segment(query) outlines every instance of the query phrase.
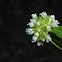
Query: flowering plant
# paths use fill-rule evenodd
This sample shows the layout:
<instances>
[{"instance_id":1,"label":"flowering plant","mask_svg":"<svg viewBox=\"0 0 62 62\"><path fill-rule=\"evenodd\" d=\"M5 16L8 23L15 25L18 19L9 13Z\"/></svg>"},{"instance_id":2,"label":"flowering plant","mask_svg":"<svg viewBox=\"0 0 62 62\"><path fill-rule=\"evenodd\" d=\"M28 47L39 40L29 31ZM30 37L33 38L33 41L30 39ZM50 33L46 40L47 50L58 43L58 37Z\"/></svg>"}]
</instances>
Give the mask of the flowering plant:
<instances>
[{"instance_id":1,"label":"flowering plant","mask_svg":"<svg viewBox=\"0 0 62 62\"><path fill-rule=\"evenodd\" d=\"M26 28L25 32L29 35L33 35L31 42L33 42L31 43L37 42L37 46L38 46L42 45L42 47L45 41L48 43L49 43L49 41L53 44L58 48L62 50L62 49L59 45L52 41L52 39L49 33L50 32L52 32L59 37L62 38L62 26L57 25L61 23L58 22L58 20L55 20L55 16L53 15L47 15L47 13L45 12L43 12L39 14L39 15L38 17L36 13L31 15L32 17L33 18L29 20L31 21L27 24L29 27L30 28Z\"/></svg>"}]
</instances>

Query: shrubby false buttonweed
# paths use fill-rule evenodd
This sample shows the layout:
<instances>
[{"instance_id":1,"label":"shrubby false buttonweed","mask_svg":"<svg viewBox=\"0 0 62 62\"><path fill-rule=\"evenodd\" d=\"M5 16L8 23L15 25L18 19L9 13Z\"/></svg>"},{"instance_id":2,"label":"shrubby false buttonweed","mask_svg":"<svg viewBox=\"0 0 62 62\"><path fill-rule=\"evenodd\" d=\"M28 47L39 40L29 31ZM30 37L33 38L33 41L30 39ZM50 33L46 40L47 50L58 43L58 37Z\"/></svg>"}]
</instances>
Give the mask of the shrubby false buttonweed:
<instances>
[{"instance_id":1,"label":"shrubby false buttonweed","mask_svg":"<svg viewBox=\"0 0 62 62\"><path fill-rule=\"evenodd\" d=\"M38 17L36 13L31 15L32 17L33 18L29 20L31 21L27 24L29 27L30 28L26 28L25 32L29 35L33 35L31 42L33 43L37 41L37 46L44 45L42 44L46 41L48 43L50 42L48 41L52 41L52 39L48 33L49 32L51 32L53 28L58 27L58 24L61 24L57 21L59 20L55 20L55 16L53 15L47 15L47 13L45 12L43 12L39 14L39 15Z\"/></svg>"}]
</instances>

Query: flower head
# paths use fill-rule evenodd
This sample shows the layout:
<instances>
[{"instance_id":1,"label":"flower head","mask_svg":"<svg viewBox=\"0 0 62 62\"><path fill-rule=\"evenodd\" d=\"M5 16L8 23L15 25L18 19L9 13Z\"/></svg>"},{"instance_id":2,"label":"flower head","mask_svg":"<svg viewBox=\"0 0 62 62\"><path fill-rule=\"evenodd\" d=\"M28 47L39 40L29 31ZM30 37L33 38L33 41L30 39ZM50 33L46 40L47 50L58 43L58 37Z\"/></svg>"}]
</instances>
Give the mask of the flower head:
<instances>
[{"instance_id":1,"label":"flower head","mask_svg":"<svg viewBox=\"0 0 62 62\"><path fill-rule=\"evenodd\" d=\"M31 42L33 43L37 41L37 46L44 45L42 44L46 41L48 43L50 42L48 41L52 41L52 38L50 36L48 32L51 32L53 28L58 27L58 24L61 24L57 21L59 20L55 20L55 16L53 15L47 15L47 13L45 12L43 12L39 14L39 15L38 17L36 13L34 14L32 14L32 19L30 19L30 21L27 25L30 27L28 28L27 28L25 32L29 35L33 35Z\"/></svg>"}]
</instances>

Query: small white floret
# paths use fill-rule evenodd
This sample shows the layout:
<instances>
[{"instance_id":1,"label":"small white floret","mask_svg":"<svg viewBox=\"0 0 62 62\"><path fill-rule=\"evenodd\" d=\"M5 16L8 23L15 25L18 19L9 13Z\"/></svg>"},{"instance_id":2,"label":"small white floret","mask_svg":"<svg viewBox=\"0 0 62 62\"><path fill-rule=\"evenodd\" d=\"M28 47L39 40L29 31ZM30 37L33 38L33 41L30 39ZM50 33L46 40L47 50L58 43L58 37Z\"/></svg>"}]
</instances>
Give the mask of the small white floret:
<instances>
[{"instance_id":1,"label":"small white floret","mask_svg":"<svg viewBox=\"0 0 62 62\"><path fill-rule=\"evenodd\" d=\"M58 27L57 23L55 22L53 22L52 25L52 27Z\"/></svg>"},{"instance_id":2,"label":"small white floret","mask_svg":"<svg viewBox=\"0 0 62 62\"><path fill-rule=\"evenodd\" d=\"M30 19L31 22L34 23L37 21L34 19Z\"/></svg>"},{"instance_id":3,"label":"small white floret","mask_svg":"<svg viewBox=\"0 0 62 62\"><path fill-rule=\"evenodd\" d=\"M43 12L38 15L40 15L44 18L45 18L47 17L47 13L45 12Z\"/></svg>"},{"instance_id":4,"label":"small white floret","mask_svg":"<svg viewBox=\"0 0 62 62\"><path fill-rule=\"evenodd\" d=\"M29 35L30 35L34 33L33 29L30 28L26 28L25 32Z\"/></svg>"},{"instance_id":5,"label":"small white floret","mask_svg":"<svg viewBox=\"0 0 62 62\"><path fill-rule=\"evenodd\" d=\"M49 43L49 41L50 40L46 39L46 42Z\"/></svg>"},{"instance_id":6,"label":"small white floret","mask_svg":"<svg viewBox=\"0 0 62 62\"><path fill-rule=\"evenodd\" d=\"M30 42L34 43L37 42L33 40Z\"/></svg>"},{"instance_id":7,"label":"small white floret","mask_svg":"<svg viewBox=\"0 0 62 62\"><path fill-rule=\"evenodd\" d=\"M37 46L41 46L41 43L39 42L37 42Z\"/></svg>"},{"instance_id":8,"label":"small white floret","mask_svg":"<svg viewBox=\"0 0 62 62\"><path fill-rule=\"evenodd\" d=\"M51 37L48 35L46 37L46 42L49 43L49 41L52 41Z\"/></svg>"},{"instance_id":9,"label":"small white floret","mask_svg":"<svg viewBox=\"0 0 62 62\"><path fill-rule=\"evenodd\" d=\"M37 38L37 36L33 36L32 40L35 41L37 41L38 36Z\"/></svg>"},{"instance_id":10,"label":"small white floret","mask_svg":"<svg viewBox=\"0 0 62 62\"><path fill-rule=\"evenodd\" d=\"M51 27L50 26L46 26L46 28L49 32L51 29Z\"/></svg>"},{"instance_id":11,"label":"small white floret","mask_svg":"<svg viewBox=\"0 0 62 62\"><path fill-rule=\"evenodd\" d=\"M29 25L31 27L35 26L33 25L35 24L31 22L26 25Z\"/></svg>"},{"instance_id":12,"label":"small white floret","mask_svg":"<svg viewBox=\"0 0 62 62\"><path fill-rule=\"evenodd\" d=\"M55 19L55 15L51 15L50 18Z\"/></svg>"},{"instance_id":13,"label":"small white floret","mask_svg":"<svg viewBox=\"0 0 62 62\"><path fill-rule=\"evenodd\" d=\"M37 18L37 14L36 13L31 15L32 17L32 18L36 19Z\"/></svg>"},{"instance_id":14,"label":"small white floret","mask_svg":"<svg viewBox=\"0 0 62 62\"><path fill-rule=\"evenodd\" d=\"M48 35L45 37L50 41L51 41L51 37Z\"/></svg>"},{"instance_id":15,"label":"small white floret","mask_svg":"<svg viewBox=\"0 0 62 62\"><path fill-rule=\"evenodd\" d=\"M33 34L36 36L39 36L39 33L37 32Z\"/></svg>"},{"instance_id":16,"label":"small white floret","mask_svg":"<svg viewBox=\"0 0 62 62\"><path fill-rule=\"evenodd\" d=\"M57 21L59 20L54 20L54 23L59 24L61 24Z\"/></svg>"}]
</instances>

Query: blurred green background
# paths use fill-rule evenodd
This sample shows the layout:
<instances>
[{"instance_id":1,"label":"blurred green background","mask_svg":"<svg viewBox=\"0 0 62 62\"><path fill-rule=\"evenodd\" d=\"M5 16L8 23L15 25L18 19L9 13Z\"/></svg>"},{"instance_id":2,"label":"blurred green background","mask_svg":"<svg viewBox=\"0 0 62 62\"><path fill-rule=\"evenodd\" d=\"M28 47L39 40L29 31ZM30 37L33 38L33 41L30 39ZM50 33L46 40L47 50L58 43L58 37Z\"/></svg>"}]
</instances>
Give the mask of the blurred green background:
<instances>
[{"instance_id":1,"label":"blurred green background","mask_svg":"<svg viewBox=\"0 0 62 62\"><path fill-rule=\"evenodd\" d=\"M58 62L62 62L62 51L58 49L53 45L50 43L49 44L45 43L44 46L37 47L35 42L33 45L31 42L31 36L26 35L25 30L27 27L27 25L26 25L29 21L31 17L31 14L35 13L39 14L40 12L45 11L49 14L53 14L56 15L56 19L58 19L61 24L59 25L62 25L62 0L0 0L0 36L1 34L0 41L0 62L56 62L54 61ZM56 38L57 38L54 34L53 36Z\"/></svg>"}]
</instances>

